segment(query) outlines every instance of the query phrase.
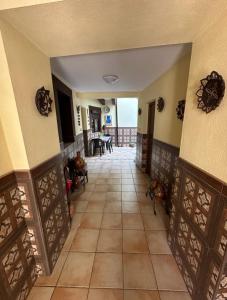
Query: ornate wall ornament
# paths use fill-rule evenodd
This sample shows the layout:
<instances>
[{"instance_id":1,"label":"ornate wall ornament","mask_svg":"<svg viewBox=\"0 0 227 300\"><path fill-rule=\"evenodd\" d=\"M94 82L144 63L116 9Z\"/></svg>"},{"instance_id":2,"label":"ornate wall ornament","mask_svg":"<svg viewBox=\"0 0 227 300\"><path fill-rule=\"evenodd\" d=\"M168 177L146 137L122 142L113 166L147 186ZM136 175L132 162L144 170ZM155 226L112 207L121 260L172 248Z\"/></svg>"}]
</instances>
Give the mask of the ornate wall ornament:
<instances>
[{"instance_id":1,"label":"ornate wall ornament","mask_svg":"<svg viewBox=\"0 0 227 300\"><path fill-rule=\"evenodd\" d=\"M178 119L183 120L184 116L185 106L185 100L182 100L178 101L178 104L176 109L177 117Z\"/></svg>"},{"instance_id":2,"label":"ornate wall ornament","mask_svg":"<svg viewBox=\"0 0 227 300\"><path fill-rule=\"evenodd\" d=\"M138 115L141 115L142 113L142 109L140 107L138 110Z\"/></svg>"},{"instance_id":3,"label":"ornate wall ornament","mask_svg":"<svg viewBox=\"0 0 227 300\"><path fill-rule=\"evenodd\" d=\"M159 97L157 101L157 110L160 112L162 112L164 108L165 104L165 102L163 98L161 97Z\"/></svg>"},{"instance_id":4,"label":"ornate wall ornament","mask_svg":"<svg viewBox=\"0 0 227 300\"><path fill-rule=\"evenodd\" d=\"M216 71L212 71L210 75L209 75L205 78L201 80L200 79L201 84L200 89L195 93L198 97L198 105L197 107L207 113L211 112L211 111L216 109L219 105L224 96L225 88L225 82L222 77L222 76L217 73Z\"/></svg>"},{"instance_id":5,"label":"ornate wall ornament","mask_svg":"<svg viewBox=\"0 0 227 300\"><path fill-rule=\"evenodd\" d=\"M42 87L41 88L37 90L35 99L36 105L37 108L41 115L48 117L49 112L51 112L52 111L51 106L53 101L52 100L50 97L50 91L45 89L46 88Z\"/></svg>"}]
</instances>

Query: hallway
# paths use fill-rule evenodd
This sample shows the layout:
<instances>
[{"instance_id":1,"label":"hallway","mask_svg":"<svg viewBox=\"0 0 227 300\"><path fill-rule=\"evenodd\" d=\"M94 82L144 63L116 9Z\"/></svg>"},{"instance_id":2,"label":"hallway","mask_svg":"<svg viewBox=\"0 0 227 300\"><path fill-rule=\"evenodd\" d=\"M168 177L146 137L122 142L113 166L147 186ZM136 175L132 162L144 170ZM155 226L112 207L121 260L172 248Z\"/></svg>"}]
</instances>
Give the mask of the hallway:
<instances>
[{"instance_id":1,"label":"hallway","mask_svg":"<svg viewBox=\"0 0 227 300\"><path fill-rule=\"evenodd\" d=\"M70 233L52 275L48 277L40 277L37 281L29 296L28 300L55 300L59 299L70 300L181 300L190 300L183 281L167 243L167 235L166 226L168 218L159 204L156 217L153 213L152 203L145 196L148 178L136 168L134 163L135 149L125 148L114 148L113 154L107 154L101 157L87 158L89 174L89 182L86 186L86 191L73 197L75 212Z\"/></svg>"}]
</instances>

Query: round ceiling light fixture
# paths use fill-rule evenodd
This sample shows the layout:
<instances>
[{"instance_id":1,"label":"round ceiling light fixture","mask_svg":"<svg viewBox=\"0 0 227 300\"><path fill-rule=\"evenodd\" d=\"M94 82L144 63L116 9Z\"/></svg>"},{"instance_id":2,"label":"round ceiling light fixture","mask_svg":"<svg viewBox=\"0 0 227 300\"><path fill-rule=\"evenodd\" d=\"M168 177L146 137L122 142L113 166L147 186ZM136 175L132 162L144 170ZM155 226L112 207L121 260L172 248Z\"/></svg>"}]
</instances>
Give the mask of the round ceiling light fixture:
<instances>
[{"instance_id":1,"label":"round ceiling light fixture","mask_svg":"<svg viewBox=\"0 0 227 300\"><path fill-rule=\"evenodd\" d=\"M104 75L103 78L103 80L107 83L112 85L113 84L117 83L120 79L117 75Z\"/></svg>"}]
</instances>

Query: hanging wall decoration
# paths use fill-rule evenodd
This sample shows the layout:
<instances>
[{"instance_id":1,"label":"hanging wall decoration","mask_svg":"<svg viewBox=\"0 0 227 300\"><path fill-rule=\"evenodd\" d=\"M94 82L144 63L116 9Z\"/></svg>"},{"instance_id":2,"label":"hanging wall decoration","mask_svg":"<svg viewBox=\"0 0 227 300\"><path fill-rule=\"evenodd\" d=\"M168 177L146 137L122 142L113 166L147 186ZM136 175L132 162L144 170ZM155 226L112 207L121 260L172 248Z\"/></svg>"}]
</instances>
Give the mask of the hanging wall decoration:
<instances>
[{"instance_id":1,"label":"hanging wall decoration","mask_svg":"<svg viewBox=\"0 0 227 300\"><path fill-rule=\"evenodd\" d=\"M164 108L165 104L165 102L163 98L161 97L159 97L157 101L157 110L160 112L162 112Z\"/></svg>"},{"instance_id":2,"label":"hanging wall decoration","mask_svg":"<svg viewBox=\"0 0 227 300\"><path fill-rule=\"evenodd\" d=\"M40 114L44 116L48 117L48 114L52 111L51 106L53 101L52 100L50 97L50 91L45 89L46 88L42 87L41 88L37 90L35 99L36 105L37 108Z\"/></svg>"},{"instance_id":3,"label":"hanging wall decoration","mask_svg":"<svg viewBox=\"0 0 227 300\"><path fill-rule=\"evenodd\" d=\"M182 100L178 101L178 104L176 109L177 117L178 119L183 120L184 116L185 106L185 100Z\"/></svg>"},{"instance_id":4,"label":"hanging wall decoration","mask_svg":"<svg viewBox=\"0 0 227 300\"><path fill-rule=\"evenodd\" d=\"M142 113L142 109L140 107L138 110L138 115L141 115Z\"/></svg>"},{"instance_id":5,"label":"hanging wall decoration","mask_svg":"<svg viewBox=\"0 0 227 300\"><path fill-rule=\"evenodd\" d=\"M222 76L217 73L216 71L212 71L210 75L209 75L205 78L201 80L200 79L201 84L200 89L195 93L198 97L198 105L197 107L207 113L211 112L211 111L216 109L219 105L224 96L225 88L225 82L222 77Z\"/></svg>"}]
</instances>

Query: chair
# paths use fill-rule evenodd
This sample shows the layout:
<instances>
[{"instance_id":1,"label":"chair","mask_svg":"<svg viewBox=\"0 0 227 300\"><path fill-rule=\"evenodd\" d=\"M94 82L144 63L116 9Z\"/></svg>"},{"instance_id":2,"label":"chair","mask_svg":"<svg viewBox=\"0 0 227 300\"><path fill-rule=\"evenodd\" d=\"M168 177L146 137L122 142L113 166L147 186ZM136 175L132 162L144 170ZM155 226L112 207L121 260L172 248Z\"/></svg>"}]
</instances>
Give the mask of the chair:
<instances>
[{"instance_id":1,"label":"chair","mask_svg":"<svg viewBox=\"0 0 227 300\"><path fill-rule=\"evenodd\" d=\"M93 142L94 147L93 154L94 156L96 153L96 149L100 149L100 156L101 156L103 152L104 154L104 144L102 140L98 138L96 138L92 140Z\"/></svg>"},{"instance_id":2,"label":"chair","mask_svg":"<svg viewBox=\"0 0 227 300\"><path fill-rule=\"evenodd\" d=\"M104 134L104 136L109 137L111 138L109 140L106 144L107 151L108 149L110 153L113 152L112 139L111 135L109 134Z\"/></svg>"}]
</instances>

